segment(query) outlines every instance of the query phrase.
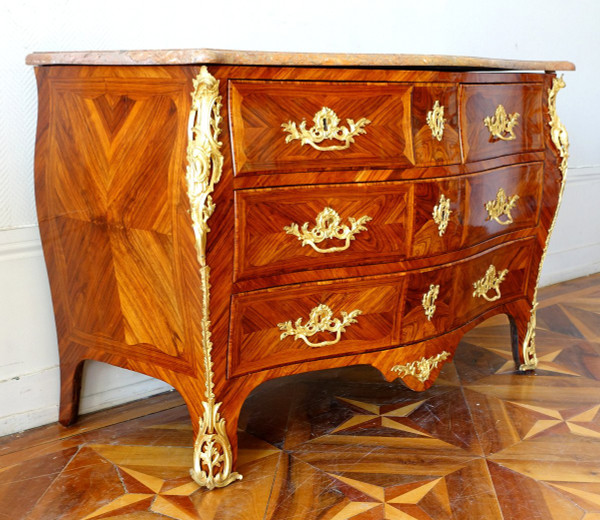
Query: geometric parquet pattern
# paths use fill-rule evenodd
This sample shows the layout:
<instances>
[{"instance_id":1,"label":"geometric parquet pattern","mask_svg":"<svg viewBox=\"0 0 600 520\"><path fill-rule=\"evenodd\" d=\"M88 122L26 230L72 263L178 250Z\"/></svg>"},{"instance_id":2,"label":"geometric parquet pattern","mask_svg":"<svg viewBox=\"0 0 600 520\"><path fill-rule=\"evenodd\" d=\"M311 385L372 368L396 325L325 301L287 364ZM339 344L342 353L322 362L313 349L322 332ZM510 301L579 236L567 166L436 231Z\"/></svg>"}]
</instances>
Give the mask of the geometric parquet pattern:
<instances>
[{"instance_id":1,"label":"geometric parquet pattern","mask_svg":"<svg viewBox=\"0 0 600 520\"><path fill-rule=\"evenodd\" d=\"M535 374L517 374L510 355L508 321L502 316L486 321L464 337L453 363L446 365L433 388L417 394L396 383L386 383L374 368L356 367L291 377L265 383L248 398L240 422L240 451L238 469L245 479L223 489L210 492L199 490L188 474L192 448L192 433L185 407L177 395L171 394L83 417L75 426L67 429L55 425L0 439L0 520L36 519L207 520L481 520L600 520L600 274L542 289L537 321L538 368Z\"/></svg>"}]
</instances>

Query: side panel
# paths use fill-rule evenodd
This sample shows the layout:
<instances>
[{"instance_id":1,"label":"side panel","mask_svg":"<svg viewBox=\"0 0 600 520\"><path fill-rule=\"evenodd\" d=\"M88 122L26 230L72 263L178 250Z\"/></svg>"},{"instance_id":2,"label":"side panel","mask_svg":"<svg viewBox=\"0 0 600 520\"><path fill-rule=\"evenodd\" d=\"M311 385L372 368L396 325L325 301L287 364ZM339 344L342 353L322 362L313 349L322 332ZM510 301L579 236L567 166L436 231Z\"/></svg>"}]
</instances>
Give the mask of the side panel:
<instances>
[{"instance_id":1,"label":"side panel","mask_svg":"<svg viewBox=\"0 0 600 520\"><path fill-rule=\"evenodd\" d=\"M36 192L41 231L62 345L73 342L88 348L99 348L130 359L151 359L153 365L178 366L180 370L193 370L192 344L196 333L189 328L189 306L183 302L197 298L184 288L184 280L198 276L185 254L192 247L184 188L187 113L189 109L189 78L178 69L121 67L54 67L38 70L40 104L46 106L47 127L40 129L36 159Z\"/></svg>"}]
</instances>

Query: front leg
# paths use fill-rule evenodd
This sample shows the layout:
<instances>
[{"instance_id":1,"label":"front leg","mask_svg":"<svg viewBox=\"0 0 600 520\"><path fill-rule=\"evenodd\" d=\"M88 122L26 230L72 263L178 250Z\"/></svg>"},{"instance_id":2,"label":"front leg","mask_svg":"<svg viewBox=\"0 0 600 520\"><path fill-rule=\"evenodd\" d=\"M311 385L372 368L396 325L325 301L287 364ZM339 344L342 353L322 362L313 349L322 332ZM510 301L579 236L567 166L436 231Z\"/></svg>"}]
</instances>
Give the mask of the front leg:
<instances>
[{"instance_id":1,"label":"front leg","mask_svg":"<svg viewBox=\"0 0 600 520\"><path fill-rule=\"evenodd\" d=\"M237 437L236 433L237 421L237 415L231 422L232 427L228 428L225 418L221 414L220 408L223 403L215 403L214 394L209 400L203 402L203 413L199 418L199 430L194 445L193 466L189 473L197 484L210 490L226 486L237 480L242 480L242 475L232 470L235 463L235 452L237 448Z\"/></svg>"},{"instance_id":2,"label":"front leg","mask_svg":"<svg viewBox=\"0 0 600 520\"><path fill-rule=\"evenodd\" d=\"M536 321L537 301L527 310L523 302L519 302L516 312L509 314L509 318L511 327L511 332L513 355L516 365L520 371L528 371L535 370L538 362L536 354Z\"/></svg>"}]
</instances>

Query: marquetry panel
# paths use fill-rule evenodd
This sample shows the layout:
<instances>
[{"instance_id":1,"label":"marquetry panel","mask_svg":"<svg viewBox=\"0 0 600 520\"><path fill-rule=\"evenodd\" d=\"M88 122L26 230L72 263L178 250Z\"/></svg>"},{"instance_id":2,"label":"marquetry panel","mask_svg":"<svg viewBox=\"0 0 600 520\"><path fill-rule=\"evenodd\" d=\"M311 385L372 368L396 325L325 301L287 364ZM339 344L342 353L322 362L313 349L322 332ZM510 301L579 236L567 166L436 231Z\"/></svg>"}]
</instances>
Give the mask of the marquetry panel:
<instances>
[{"instance_id":1,"label":"marquetry panel","mask_svg":"<svg viewBox=\"0 0 600 520\"><path fill-rule=\"evenodd\" d=\"M52 223L56 240L53 245L60 251L60 271L51 274L60 279L67 293L59 296L67 300L68 320L73 328L91 334L95 334L121 341L125 341L125 328L122 315L118 284L113 259L110 235L105 225L75 219L59 217Z\"/></svg>"},{"instance_id":2,"label":"marquetry panel","mask_svg":"<svg viewBox=\"0 0 600 520\"><path fill-rule=\"evenodd\" d=\"M431 84L426 86L418 85L413 86L411 122L413 137L415 164L421 166L452 164L461 163L460 139L457 94L457 86ZM438 116L443 120L442 133L439 139L434 136L428 121L429 113L433 119L435 102L439 105L439 110L443 109L443 115Z\"/></svg>"},{"instance_id":3,"label":"marquetry panel","mask_svg":"<svg viewBox=\"0 0 600 520\"><path fill-rule=\"evenodd\" d=\"M47 187L49 214L88 221L106 217L108 201L106 192L112 180L112 176L108 166L107 148L110 140L103 117L94 100L103 98L104 93L100 82L92 81L86 83L86 88L83 92L70 89L60 84L50 90L48 102L52 109L49 137L50 142L46 173L44 180Z\"/></svg>"},{"instance_id":4,"label":"marquetry panel","mask_svg":"<svg viewBox=\"0 0 600 520\"><path fill-rule=\"evenodd\" d=\"M177 300L173 237L143 230L131 229L129 230L115 230L110 233L116 281L118 285L120 305L125 329L125 340L127 344L147 343L172 356L177 356L184 348L184 336L182 315ZM147 309L154 309L151 313Z\"/></svg>"},{"instance_id":5,"label":"marquetry panel","mask_svg":"<svg viewBox=\"0 0 600 520\"><path fill-rule=\"evenodd\" d=\"M136 78L97 77L93 75L71 81L49 80L49 106L51 110L48 155L44 172L44 213L56 217L44 228L52 237L52 247L59 251L56 275L62 290L56 297L66 300L70 329L80 337L98 337L112 341L113 347L127 352L131 345L143 346L145 350L178 357L182 354L185 337L177 269L179 254L174 231L178 217L173 205L181 189L182 158L186 142L182 132L188 115L177 109L188 95L183 82L170 82L152 77Z\"/></svg>"},{"instance_id":6,"label":"marquetry panel","mask_svg":"<svg viewBox=\"0 0 600 520\"><path fill-rule=\"evenodd\" d=\"M338 267L377 262L386 262L405 258L408 246L407 228L410 222L412 212L409 202L410 183L362 184L352 185L310 186L287 188L237 191L235 195L236 206L236 228L235 279L241 279L278 273L329 267ZM305 244L297 235L286 232L293 223L297 224L300 235L309 237L326 231L331 228L343 233L344 226L352 228L351 218L357 221L367 216L362 227L366 228L350 235L345 239L332 238L321 241L312 242L319 251L309 244ZM326 207L334 210L340 218L338 225L324 218ZM344 251L319 252L346 247ZM308 233L303 233L302 228L306 222Z\"/></svg>"},{"instance_id":7,"label":"marquetry panel","mask_svg":"<svg viewBox=\"0 0 600 520\"><path fill-rule=\"evenodd\" d=\"M181 120L176 107L184 93L179 89L149 80L143 84L124 81L108 81L89 79L83 83L70 85L58 81L51 93L53 119L50 131L52 152L47 179L52 196L49 201L55 214L87 220L104 219L111 224L168 233L172 231L171 216L167 210L173 162L183 143L178 131ZM149 131L160 124L160 131Z\"/></svg>"},{"instance_id":8,"label":"marquetry panel","mask_svg":"<svg viewBox=\"0 0 600 520\"><path fill-rule=\"evenodd\" d=\"M542 85L508 84L504 85L466 85L461 87L461 121L463 149L465 161L469 162L527 151L539 150L543 148L542 91ZM493 118L499 105L502 105L509 116L518 113L516 124L512 129L514 133L514 139L504 140L492 136L489 129L485 126L484 121L487 117Z\"/></svg>"},{"instance_id":9,"label":"marquetry panel","mask_svg":"<svg viewBox=\"0 0 600 520\"><path fill-rule=\"evenodd\" d=\"M391 276L305 285L300 287L287 287L235 295L232 302L230 348L230 368L232 376L276 366L356 352L374 350L397 343L400 313L399 306L404 276ZM347 326L338 343L317 348L308 346L303 340L288 336L281 339L282 331L277 324L291 321L294 326L298 320L305 326L312 310L322 304L327 305L333 312L333 317L340 319L342 312L350 313L358 309L361 313L355 317L356 322ZM335 340L335 332L320 332L306 339L313 343Z\"/></svg>"},{"instance_id":10,"label":"marquetry panel","mask_svg":"<svg viewBox=\"0 0 600 520\"><path fill-rule=\"evenodd\" d=\"M231 119L236 175L264 172L315 170L325 170L368 167L410 166L413 162L410 132L410 108L411 86L404 84L390 84L260 81L231 81L229 85ZM301 145L300 139L285 143L288 135L281 126L291 120L298 126L306 120L306 128L311 129L314 124L313 118L324 107L332 109L339 119L339 126L349 127L348 118L356 122L365 117L369 122L364 128L365 134L355 135L353 143L345 150L320 151L307 144ZM344 145L339 140L327 139L319 146Z\"/></svg>"}]
</instances>

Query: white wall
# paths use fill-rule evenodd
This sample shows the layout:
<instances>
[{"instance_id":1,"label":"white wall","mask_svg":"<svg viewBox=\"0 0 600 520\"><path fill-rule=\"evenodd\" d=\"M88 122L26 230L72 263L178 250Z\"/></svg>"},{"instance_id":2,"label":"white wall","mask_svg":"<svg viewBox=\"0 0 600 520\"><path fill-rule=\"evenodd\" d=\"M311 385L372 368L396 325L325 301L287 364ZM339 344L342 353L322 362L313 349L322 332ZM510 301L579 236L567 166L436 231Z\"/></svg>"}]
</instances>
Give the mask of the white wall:
<instances>
[{"instance_id":1,"label":"white wall","mask_svg":"<svg viewBox=\"0 0 600 520\"><path fill-rule=\"evenodd\" d=\"M568 88L559 94L558 111L569 132L572 144L569 176L563 205L542 277L545 284L600 271L600 177L600 148L594 129L600 110L596 89L600 82L600 31L596 28L600 15L600 2L576 0L508 0L490 2L482 0L436 0L419 2L391 0L295 1L225 0L203 1L51 0L1 0L0 5L0 333L0 435L56 420L59 389L55 333L48 284L36 224L32 179L36 108L35 82L32 69L23 64L28 52L99 49L182 48L204 47L258 50L353 52L428 53L526 59L567 59L575 62L579 71L565 75ZM85 374L82 411L89 411L168 389L164 383L112 367L91 362Z\"/></svg>"}]
</instances>

